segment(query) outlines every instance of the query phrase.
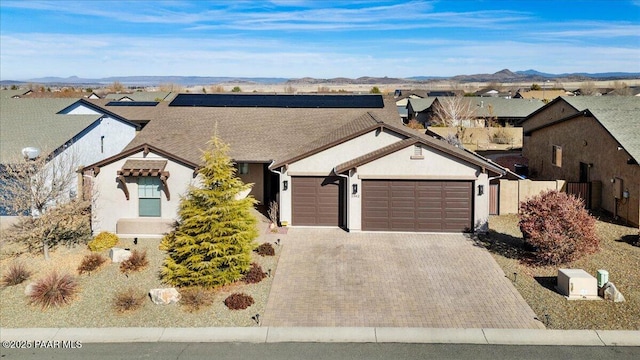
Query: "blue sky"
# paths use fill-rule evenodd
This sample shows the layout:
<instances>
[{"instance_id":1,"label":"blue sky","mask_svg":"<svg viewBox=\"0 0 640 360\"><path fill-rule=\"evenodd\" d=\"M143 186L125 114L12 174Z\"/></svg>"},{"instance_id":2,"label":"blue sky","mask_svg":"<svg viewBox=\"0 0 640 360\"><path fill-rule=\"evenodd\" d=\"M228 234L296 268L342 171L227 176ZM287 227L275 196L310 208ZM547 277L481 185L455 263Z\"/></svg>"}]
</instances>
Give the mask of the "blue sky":
<instances>
[{"instance_id":1,"label":"blue sky","mask_svg":"<svg viewBox=\"0 0 640 360\"><path fill-rule=\"evenodd\" d=\"M441 76L495 72L507 68L513 71L531 69L553 73L576 72L640 72L640 0L597 0L575 1L528 0L353 1L274 0L270 1L100 1L20 1L0 0L0 80L22 80L45 76L75 76L91 78L113 76L152 75L317 78L375 76L404 77L424 75Z\"/></svg>"}]
</instances>

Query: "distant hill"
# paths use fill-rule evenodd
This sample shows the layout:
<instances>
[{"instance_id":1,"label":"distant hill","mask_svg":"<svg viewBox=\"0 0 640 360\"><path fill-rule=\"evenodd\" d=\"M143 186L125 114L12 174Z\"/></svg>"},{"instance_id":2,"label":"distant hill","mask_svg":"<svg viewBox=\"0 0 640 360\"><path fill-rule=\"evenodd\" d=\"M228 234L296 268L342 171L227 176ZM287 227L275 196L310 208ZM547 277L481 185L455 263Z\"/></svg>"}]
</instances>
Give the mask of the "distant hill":
<instances>
[{"instance_id":1,"label":"distant hill","mask_svg":"<svg viewBox=\"0 0 640 360\"><path fill-rule=\"evenodd\" d=\"M360 77L356 79L342 77L325 79L307 77L294 79L274 77L212 77L190 76L117 76L101 78L82 78L75 76L65 78L57 77L46 77L30 79L25 81L4 80L0 81L0 85L7 86L31 83L57 85L62 86L66 85L79 86L104 86L117 81L126 86L156 86L162 84L174 84L190 86L231 83L273 84L287 84L291 85L300 84L312 85L317 84L400 84L423 83L436 80L451 80L463 83L468 82L496 82L500 83L519 82L540 82L549 80L568 81L609 80L640 79L640 73L617 72L599 73L568 73L558 74L544 73L533 69L512 72L508 69L504 69L492 74L483 74L461 75L448 77L436 76L416 76L405 78L377 77Z\"/></svg>"}]
</instances>

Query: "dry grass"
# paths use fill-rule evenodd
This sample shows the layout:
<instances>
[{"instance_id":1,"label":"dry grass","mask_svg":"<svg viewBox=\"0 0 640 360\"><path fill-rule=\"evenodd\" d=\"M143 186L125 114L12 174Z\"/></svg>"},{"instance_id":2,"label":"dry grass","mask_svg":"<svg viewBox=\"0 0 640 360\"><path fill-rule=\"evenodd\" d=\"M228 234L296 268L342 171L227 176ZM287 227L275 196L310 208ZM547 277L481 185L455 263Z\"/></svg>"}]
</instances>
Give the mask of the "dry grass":
<instances>
[{"instance_id":1,"label":"dry grass","mask_svg":"<svg viewBox=\"0 0 640 360\"><path fill-rule=\"evenodd\" d=\"M273 277L266 278L258 284L245 284L241 282L216 290L211 294L212 298L211 305L201 307L199 311L193 313L187 312L181 305L154 305L146 295L143 304L138 310L119 313L114 308L114 300L117 294L131 288L142 294L146 294L150 289L168 287L160 281L158 275L165 253L158 249L160 239L144 239L140 238L137 245L133 245L133 239L121 239L120 246L146 252L149 265L140 272L122 273L117 263L107 262L101 266L100 271L92 272L90 276L81 276L76 279L80 290L75 299L66 306L42 311L40 307L29 304L29 300L24 293L28 280L20 285L0 288L0 327L138 327L189 327L256 326L256 322L250 318L257 313L263 314L271 286ZM15 252L5 253L5 247L0 247L0 279L15 260L26 264L33 273L30 279L39 279L54 269L62 273L75 273L81 263L84 256L91 253L86 245L71 248L61 247L52 252L50 261L45 261L40 253L34 254ZM255 303L246 310L231 311L224 305L224 299L234 292L246 293L254 298ZM282 246L276 248L276 257L263 257L255 254L253 261L259 264L263 269L275 271ZM259 225L261 235L256 243L274 242L279 235L267 234L268 221L263 216ZM99 253L108 257L108 249Z\"/></svg>"},{"instance_id":2,"label":"dry grass","mask_svg":"<svg viewBox=\"0 0 640 360\"><path fill-rule=\"evenodd\" d=\"M550 266L538 267L529 265L521 260L527 254L522 248L523 242L518 228L516 215L491 216L489 237L483 239L482 244L488 248L509 279L513 281L516 288L541 320L549 329L613 329L640 330L640 247L631 244L637 239L638 229L599 220L596 225L601 247L597 253L586 256L570 263L554 267ZM599 268L609 271L609 280L614 283L626 298L626 302L616 303L609 301L568 301L554 289L557 281L557 268L573 268L582 269L594 276Z\"/></svg>"}]
</instances>

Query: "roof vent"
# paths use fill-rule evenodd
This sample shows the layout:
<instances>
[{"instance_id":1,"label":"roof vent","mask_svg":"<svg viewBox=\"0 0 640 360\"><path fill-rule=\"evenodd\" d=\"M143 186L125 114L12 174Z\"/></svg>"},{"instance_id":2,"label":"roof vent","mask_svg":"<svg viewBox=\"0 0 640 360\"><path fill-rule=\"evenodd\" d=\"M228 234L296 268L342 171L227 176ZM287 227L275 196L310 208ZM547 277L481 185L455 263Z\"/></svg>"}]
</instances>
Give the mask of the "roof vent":
<instances>
[{"instance_id":1,"label":"roof vent","mask_svg":"<svg viewBox=\"0 0 640 360\"><path fill-rule=\"evenodd\" d=\"M25 159L30 160L34 160L38 158L40 154L40 149L39 149L35 147L24 147L21 152Z\"/></svg>"}]
</instances>

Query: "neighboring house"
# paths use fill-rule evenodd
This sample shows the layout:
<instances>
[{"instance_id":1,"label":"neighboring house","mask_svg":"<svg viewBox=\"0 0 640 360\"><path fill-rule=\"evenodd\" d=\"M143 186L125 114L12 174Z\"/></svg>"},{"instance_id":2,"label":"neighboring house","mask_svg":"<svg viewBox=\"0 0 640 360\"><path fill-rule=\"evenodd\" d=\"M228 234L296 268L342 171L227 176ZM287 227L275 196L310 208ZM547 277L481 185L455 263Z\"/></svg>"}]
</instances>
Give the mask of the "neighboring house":
<instances>
[{"instance_id":1,"label":"neighboring house","mask_svg":"<svg viewBox=\"0 0 640 360\"><path fill-rule=\"evenodd\" d=\"M88 166L84 170L99 194L94 212L94 231L106 230L123 234L163 234L176 219L180 196L185 194L189 185L197 182L197 171L206 142L215 134L230 145L230 155L235 162L242 180L253 185L251 194L263 205L278 201L280 209L280 221L283 225L340 227L349 231L413 231L452 232L486 230L489 210L488 189L490 178L505 175L504 169L472 153L452 146L404 127L399 119L393 98L376 95L323 95L181 94L154 117L122 153Z\"/></svg>"},{"instance_id":2,"label":"neighboring house","mask_svg":"<svg viewBox=\"0 0 640 360\"><path fill-rule=\"evenodd\" d=\"M171 101L176 95L175 93L167 91L153 91L149 92L143 91L137 91L139 92L125 93L110 93L104 96L104 100L105 99L112 101L128 101L132 102L141 101L147 102L154 101Z\"/></svg>"},{"instance_id":3,"label":"neighboring house","mask_svg":"<svg viewBox=\"0 0 640 360\"><path fill-rule=\"evenodd\" d=\"M517 125L522 121L530 114L543 106L544 102L537 100L511 99L492 97L458 97L459 101L464 102L471 109L476 120L467 122L459 125L466 127L483 127L488 126L493 122L502 126L511 125ZM438 98L428 98L424 99L409 99L407 107L408 111L408 120L415 119L426 126L438 125L436 119L434 119L435 109L440 101L450 101L451 98L444 99Z\"/></svg>"},{"instance_id":4,"label":"neighboring house","mask_svg":"<svg viewBox=\"0 0 640 360\"><path fill-rule=\"evenodd\" d=\"M0 103L0 165L6 165L24 161L22 150L28 147L39 148L41 156L50 157L49 163L53 164L63 158L72 158L76 166L87 165L119 153L135 137L137 126L123 118L98 107L84 100L43 98L34 99L18 98L1 98ZM71 198L77 191L77 183L73 183L69 190ZM3 215L8 215L5 210Z\"/></svg>"},{"instance_id":5,"label":"neighboring house","mask_svg":"<svg viewBox=\"0 0 640 360\"><path fill-rule=\"evenodd\" d=\"M514 98L529 99L542 100L548 102L558 97L565 96L570 96L574 94L563 90L558 90L550 89L548 90L536 90L518 91L514 96Z\"/></svg>"},{"instance_id":6,"label":"neighboring house","mask_svg":"<svg viewBox=\"0 0 640 360\"><path fill-rule=\"evenodd\" d=\"M0 90L0 97L3 98L20 98L23 96L28 95L33 92L32 91L28 89L18 89L14 90Z\"/></svg>"},{"instance_id":7,"label":"neighboring house","mask_svg":"<svg viewBox=\"0 0 640 360\"><path fill-rule=\"evenodd\" d=\"M640 98L632 96L583 96L579 97L559 97L532 114L523 122L524 138L523 155L529 159L530 172L536 179L547 180L561 179L570 182L591 183L591 208L601 208L626 221L630 224L638 225L640 221L639 209L640 205L640 167L638 163L640 159Z\"/></svg>"},{"instance_id":8,"label":"neighboring house","mask_svg":"<svg viewBox=\"0 0 640 360\"><path fill-rule=\"evenodd\" d=\"M408 121L407 105L409 99L420 99L428 97L428 92L425 90L399 90L395 90L394 95L398 112L403 122L405 125Z\"/></svg>"}]
</instances>

